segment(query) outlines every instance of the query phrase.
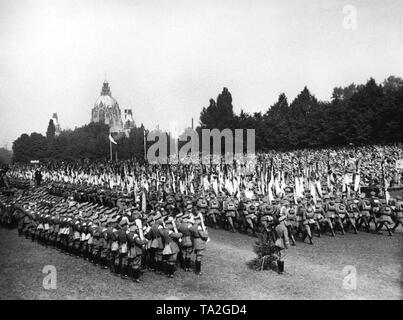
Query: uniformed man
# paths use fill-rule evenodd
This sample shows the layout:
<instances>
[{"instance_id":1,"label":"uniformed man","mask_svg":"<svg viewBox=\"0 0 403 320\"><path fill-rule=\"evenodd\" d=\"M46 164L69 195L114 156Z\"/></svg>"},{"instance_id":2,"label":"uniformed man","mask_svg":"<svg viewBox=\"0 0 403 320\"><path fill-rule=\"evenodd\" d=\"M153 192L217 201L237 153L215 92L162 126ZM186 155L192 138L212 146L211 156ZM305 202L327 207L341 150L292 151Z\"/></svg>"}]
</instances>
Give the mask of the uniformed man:
<instances>
[{"instance_id":1,"label":"uniformed man","mask_svg":"<svg viewBox=\"0 0 403 320\"><path fill-rule=\"evenodd\" d=\"M395 224L392 230L392 232L396 232L395 231L399 225L402 225L403 227L403 204L402 197L398 195L396 196L395 207L395 211L394 209L395 215Z\"/></svg>"},{"instance_id":2,"label":"uniformed man","mask_svg":"<svg viewBox=\"0 0 403 320\"><path fill-rule=\"evenodd\" d=\"M322 199L318 199L317 202L314 207L314 219L318 233L318 237L322 236L321 235L321 225L323 222L325 218L325 214L323 204Z\"/></svg>"},{"instance_id":3,"label":"uniformed man","mask_svg":"<svg viewBox=\"0 0 403 320\"><path fill-rule=\"evenodd\" d=\"M147 243L147 239L145 238L142 239L139 232L139 228L136 224L134 220L129 223L129 232L127 238L129 246L128 257L128 263L129 275L133 282L138 282L141 275L141 261L143 253L144 247Z\"/></svg>"},{"instance_id":4,"label":"uniformed man","mask_svg":"<svg viewBox=\"0 0 403 320\"><path fill-rule=\"evenodd\" d=\"M391 217L392 215L392 210L390 206L386 201L387 200L384 200L380 203L382 204L380 210L380 217L378 221L378 225L375 232L379 232L382 228L384 225L387 230L390 237L392 234L391 229L393 224L394 224Z\"/></svg>"},{"instance_id":5,"label":"uniformed man","mask_svg":"<svg viewBox=\"0 0 403 320\"><path fill-rule=\"evenodd\" d=\"M380 207L381 207L379 198L376 197L376 193L373 191L372 190L370 194L371 196L370 200L371 204L370 218L368 222L370 225L371 221L373 221L375 225L375 230L377 229L378 225L377 226L378 221L378 217L380 213Z\"/></svg>"},{"instance_id":6,"label":"uniformed man","mask_svg":"<svg viewBox=\"0 0 403 320\"><path fill-rule=\"evenodd\" d=\"M358 205L360 210L360 215L359 220L357 225L358 227L356 228L360 228L363 223L364 223L366 230L366 232L370 232L370 223L371 213L370 215L371 209L371 204L370 200L366 198L364 193L363 192L360 196L360 200Z\"/></svg>"},{"instance_id":7,"label":"uniformed man","mask_svg":"<svg viewBox=\"0 0 403 320\"><path fill-rule=\"evenodd\" d=\"M223 203L223 208L225 213L226 221L227 221L232 232L235 233L236 231L234 225L234 218L235 220L237 213L236 215L237 208L233 198L229 196L228 200Z\"/></svg>"},{"instance_id":8,"label":"uniformed man","mask_svg":"<svg viewBox=\"0 0 403 320\"><path fill-rule=\"evenodd\" d=\"M151 225L150 236L150 247L152 260L151 261L151 268L158 273L162 273L163 269L162 258L163 244L161 236L160 229L163 228L162 217L158 211L153 217L153 221Z\"/></svg>"},{"instance_id":9,"label":"uniformed man","mask_svg":"<svg viewBox=\"0 0 403 320\"><path fill-rule=\"evenodd\" d=\"M183 263L182 268L186 271L190 271L191 265L191 254L193 250L193 246L191 236L190 229L193 225L193 220L192 218L191 220L189 215L184 215L181 220L181 221L178 225L178 230L182 235L182 236L180 244L180 248L182 255L183 259Z\"/></svg>"},{"instance_id":10,"label":"uniformed man","mask_svg":"<svg viewBox=\"0 0 403 320\"><path fill-rule=\"evenodd\" d=\"M284 222L284 223L287 228L289 236L294 247L296 244L295 237L294 239L295 230L298 229L298 225L296 211L294 206L286 207L285 214L286 218Z\"/></svg>"},{"instance_id":11,"label":"uniformed man","mask_svg":"<svg viewBox=\"0 0 403 320\"><path fill-rule=\"evenodd\" d=\"M275 244L277 251L278 256L277 263L279 275L284 273L284 260L286 256L285 250L287 250L289 246L288 230L285 224L286 217L284 216L280 216L279 220L279 224L275 227L275 230L277 238Z\"/></svg>"},{"instance_id":12,"label":"uniformed man","mask_svg":"<svg viewBox=\"0 0 403 320\"><path fill-rule=\"evenodd\" d=\"M202 274L201 270L202 258L204 252L206 248L206 243L208 239L208 233L206 227L204 226L204 222L201 214L194 216L193 214L194 224L190 229L190 233L192 241L193 247L193 251L196 255L195 262L195 272L198 276Z\"/></svg>"},{"instance_id":13,"label":"uniformed man","mask_svg":"<svg viewBox=\"0 0 403 320\"><path fill-rule=\"evenodd\" d=\"M304 242L306 238L307 236L310 244L313 245L311 230L309 222L309 220L307 217L306 204L306 200L304 199L305 200L298 199L297 202L298 202L297 209L297 216L299 219L299 232L297 233L302 233L302 242ZM313 209L311 208L312 217L313 215Z\"/></svg>"},{"instance_id":14,"label":"uniformed man","mask_svg":"<svg viewBox=\"0 0 403 320\"><path fill-rule=\"evenodd\" d=\"M165 219L164 227L160 229L160 232L164 248L162 252L163 257L163 261L165 264L165 270L168 277L173 278L175 271L175 264L177 260L177 254L179 253L179 249L178 242L182 235L176 228L175 222L173 217L167 216Z\"/></svg>"},{"instance_id":15,"label":"uniformed man","mask_svg":"<svg viewBox=\"0 0 403 320\"><path fill-rule=\"evenodd\" d=\"M220 205L218 200L215 195L212 195L209 202L209 208L207 214L207 218L213 228L218 228L217 221L217 217L220 217L221 215L220 209Z\"/></svg>"},{"instance_id":16,"label":"uniformed man","mask_svg":"<svg viewBox=\"0 0 403 320\"><path fill-rule=\"evenodd\" d=\"M343 223L346 218L347 214L347 212L346 208L344 204L340 198L336 198L335 203L336 203L336 207L335 224L338 225L343 235L345 235L345 232Z\"/></svg>"}]
</instances>

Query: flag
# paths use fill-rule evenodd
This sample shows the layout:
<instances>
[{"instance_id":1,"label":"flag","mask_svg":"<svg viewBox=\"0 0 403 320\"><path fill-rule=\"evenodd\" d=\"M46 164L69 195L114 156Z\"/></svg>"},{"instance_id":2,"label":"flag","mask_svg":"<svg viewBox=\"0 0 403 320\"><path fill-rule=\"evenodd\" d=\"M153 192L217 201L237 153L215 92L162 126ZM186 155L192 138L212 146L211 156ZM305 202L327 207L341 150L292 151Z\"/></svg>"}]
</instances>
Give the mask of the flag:
<instances>
[{"instance_id":1,"label":"flag","mask_svg":"<svg viewBox=\"0 0 403 320\"><path fill-rule=\"evenodd\" d=\"M144 212L145 214L147 206L146 199L147 199L146 194L146 190L147 189L143 188L142 197L142 202L141 200L142 208L142 212Z\"/></svg>"},{"instance_id":2,"label":"flag","mask_svg":"<svg viewBox=\"0 0 403 320\"><path fill-rule=\"evenodd\" d=\"M110 142L111 142L115 144L117 144L117 143L113 138L110 132L109 134L109 138Z\"/></svg>"}]
</instances>

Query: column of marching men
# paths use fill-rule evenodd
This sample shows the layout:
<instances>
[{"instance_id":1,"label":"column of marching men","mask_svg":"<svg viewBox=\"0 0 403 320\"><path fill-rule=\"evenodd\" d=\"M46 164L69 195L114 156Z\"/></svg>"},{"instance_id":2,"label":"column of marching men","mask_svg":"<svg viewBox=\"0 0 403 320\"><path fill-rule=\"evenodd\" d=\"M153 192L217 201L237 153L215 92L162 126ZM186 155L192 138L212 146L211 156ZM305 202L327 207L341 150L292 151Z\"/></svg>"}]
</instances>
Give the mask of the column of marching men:
<instances>
[{"instance_id":1,"label":"column of marching men","mask_svg":"<svg viewBox=\"0 0 403 320\"><path fill-rule=\"evenodd\" d=\"M396 162L401 157L402 149L401 145L339 149L341 150L304 150L296 152L262 154L249 160L244 165L236 161L232 164L212 164L182 163L174 165L142 164L132 160L113 163L93 162L52 163L39 167L43 174L33 165L13 165L3 178L8 186L0 199L0 221L4 226L18 220L20 231L32 239L54 244L57 248L70 254L81 255L97 264L111 269L114 273L138 279L141 270L147 268L173 276L176 265L188 271L193 267L198 274L201 270L201 261L208 237L206 226L254 235L264 232L275 242L279 236L276 227L280 224L286 228L291 244L296 245L297 241L313 244L314 238L326 234L330 236L343 235L347 232L387 232L391 237L403 222L403 202L399 195L389 193L390 187L402 187L402 171L396 168ZM26 190L22 196L9 191L11 185L18 190ZM366 187L373 192L361 192Z\"/></svg>"},{"instance_id":2,"label":"column of marching men","mask_svg":"<svg viewBox=\"0 0 403 320\"><path fill-rule=\"evenodd\" d=\"M202 256L208 241L208 232L202 216L193 209L174 215L170 215L164 210L151 211L147 214L141 212L137 206L128 207L124 205L112 208L87 202L79 203L71 195L66 199L49 194L47 189L41 188L31 192L27 192L12 199L3 195L0 199L2 204L1 217L1 225L17 225L19 235L47 246L52 246L64 253L85 259L124 278L130 278L137 283L144 270L148 269L160 274L165 274L169 277L173 277L177 266L186 271L190 271L194 268L196 274L201 275ZM11 207L17 209L7 217L7 213L11 213Z\"/></svg>"},{"instance_id":3,"label":"column of marching men","mask_svg":"<svg viewBox=\"0 0 403 320\"><path fill-rule=\"evenodd\" d=\"M393 197L388 201L373 192L367 197L364 193L336 193L324 194L322 198L314 202L309 190L305 190L304 197L294 200L294 194L291 189L286 189L285 197L270 200L258 193L251 199L244 196L240 200L228 194L220 193L216 196L213 192L208 194L203 193L194 195L174 194L163 195L151 190L147 210L142 210L142 199L137 200L120 193L105 194L102 190L97 194L81 192L75 192L70 202L77 204L68 210L69 215L64 217L71 224L74 219L74 223L69 232L78 238L79 231L73 233L72 228L87 220L82 214L83 209L97 211L91 218L91 226L104 227L104 231L123 226L127 232L138 230L141 241L146 241L152 252L157 243L161 248L161 242L170 244L171 249L176 252L180 249L179 261L184 255L186 263L190 244L185 226L197 224L205 230L204 219L210 227L227 229L233 232L244 232L252 235L264 231L274 235L274 229L282 216L285 221L292 244L296 245L296 239L313 244L313 235L319 237L326 232L333 237L337 231L343 236L347 230L356 233L360 230L368 232L378 232L387 231L390 237L403 222L403 202L400 196ZM66 184L59 184L50 188L51 193L66 197L73 191ZM151 235L157 234L157 225L160 231L166 227L170 228L169 237L165 236L148 239ZM162 256L155 251L151 256L153 265L158 266ZM136 221L141 221L146 229L142 230L138 225L132 225ZM80 200L85 202L85 206L81 208ZM109 240L115 236L109 232ZM119 238L114 244L114 249L119 242ZM120 239L125 238L120 231ZM97 248L100 242L95 241ZM95 239L100 236L96 232ZM105 251L101 256L105 259ZM195 241L194 232L192 236Z\"/></svg>"}]
</instances>

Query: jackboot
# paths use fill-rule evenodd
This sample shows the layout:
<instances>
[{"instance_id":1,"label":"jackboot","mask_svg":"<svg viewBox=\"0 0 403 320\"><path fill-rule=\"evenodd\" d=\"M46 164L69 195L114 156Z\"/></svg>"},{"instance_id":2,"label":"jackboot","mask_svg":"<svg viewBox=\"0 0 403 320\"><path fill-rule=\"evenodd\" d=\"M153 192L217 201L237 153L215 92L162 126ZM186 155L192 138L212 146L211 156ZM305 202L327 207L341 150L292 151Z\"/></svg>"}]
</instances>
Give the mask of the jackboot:
<instances>
[{"instance_id":1,"label":"jackboot","mask_svg":"<svg viewBox=\"0 0 403 320\"><path fill-rule=\"evenodd\" d=\"M123 279L127 279L128 277L127 272L127 268L128 270L127 266L122 266L121 271L121 278Z\"/></svg>"},{"instance_id":2,"label":"jackboot","mask_svg":"<svg viewBox=\"0 0 403 320\"><path fill-rule=\"evenodd\" d=\"M201 275L202 274L201 269L201 261L197 261L196 259L195 264L195 268L196 266L195 272L197 275Z\"/></svg>"},{"instance_id":3,"label":"jackboot","mask_svg":"<svg viewBox=\"0 0 403 320\"><path fill-rule=\"evenodd\" d=\"M175 265L171 264L167 264L166 266L167 272L167 276L171 278L175 277L174 276L175 269Z\"/></svg>"},{"instance_id":4,"label":"jackboot","mask_svg":"<svg viewBox=\"0 0 403 320\"><path fill-rule=\"evenodd\" d=\"M121 273L121 267L117 264L113 264L113 266L111 270L112 273L117 276Z\"/></svg>"},{"instance_id":5,"label":"jackboot","mask_svg":"<svg viewBox=\"0 0 403 320\"><path fill-rule=\"evenodd\" d=\"M139 281L140 275L140 270L138 269L132 269L132 280L133 282L137 282L137 283L141 281Z\"/></svg>"},{"instance_id":6,"label":"jackboot","mask_svg":"<svg viewBox=\"0 0 403 320\"><path fill-rule=\"evenodd\" d=\"M189 272L190 270L191 272L191 258L187 257L189 258L186 258L185 263L185 271Z\"/></svg>"},{"instance_id":7,"label":"jackboot","mask_svg":"<svg viewBox=\"0 0 403 320\"><path fill-rule=\"evenodd\" d=\"M280 270L282 275L284 272L284 261L280 261L280 267L281 269Z\"/></svg>"}]
</instances>

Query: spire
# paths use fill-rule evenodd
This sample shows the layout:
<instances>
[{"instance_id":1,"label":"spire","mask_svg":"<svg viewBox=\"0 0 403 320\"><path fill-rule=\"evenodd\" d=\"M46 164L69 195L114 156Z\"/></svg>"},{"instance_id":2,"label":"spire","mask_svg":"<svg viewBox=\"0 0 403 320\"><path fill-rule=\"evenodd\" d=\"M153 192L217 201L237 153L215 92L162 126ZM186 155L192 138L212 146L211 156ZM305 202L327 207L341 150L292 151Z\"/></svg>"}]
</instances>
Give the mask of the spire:
<instances>
[{"instance_id":1,"label":"spire","mask_svg":"<svg viewBox=\"0 0 403 320\"><path fill-rule=\"evenodd\" d=\"M110 97L111 93L110 88L108 82L105 80L103 83L102 92L101 90L101 95L109 95Z\"/></svg>"}]
</instances>

